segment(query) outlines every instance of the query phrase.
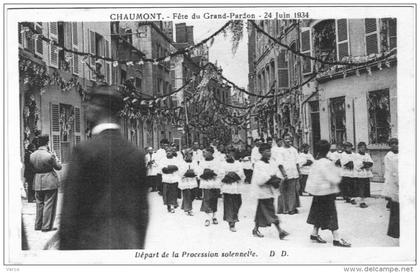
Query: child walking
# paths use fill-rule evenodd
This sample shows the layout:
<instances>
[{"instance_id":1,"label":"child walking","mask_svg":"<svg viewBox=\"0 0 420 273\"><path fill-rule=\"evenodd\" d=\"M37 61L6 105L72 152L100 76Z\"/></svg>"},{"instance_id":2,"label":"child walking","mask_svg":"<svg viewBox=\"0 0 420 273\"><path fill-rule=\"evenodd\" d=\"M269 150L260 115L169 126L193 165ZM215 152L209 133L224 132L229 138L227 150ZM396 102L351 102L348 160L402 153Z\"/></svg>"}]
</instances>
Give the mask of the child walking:
<instances>
[{"instance_id":1,"label":"child walking","mask_svg":"<svg viewBox=\"0 0 420 273\"><path fill-rule=\"evenodd\" d=\"M208 217L205 221L205 226L209 226L211 222L214 224L218 224L218 219L217 221L216 215L218 204L218 199L221 183L220 164L220 160L213 157L214 151L213 147L207 147L204 152L204 161L200 165L200 170L199 174L200 180L200 188L203 189L203 198L201 207L200 211L202 211L206 213Z\"/></svg>"},{"instance_id":2,"label":"child walking","mask_svg":"<svg viewBox=\"0 0 420 273\"><path fill-rule=\"evenodd\" d=\"M199 167L197 162L192 160L193 156L193 151L188 149L185 153L185 159L182 165L181 172L182 176L178 187L182 192L182 202L181 209L185 211L188 216L193 216L192 207L192 202L194 198L193 191L195 189L198 187L197 180L197 176L199 172Z\"/></svg>"},{"instance_id":3,"label":"child walking","mask_svg":"<svg viewBox=\"0 0 420 273\"><path fill-rule=\"evenodd\" d=\"M399 193L398 158L399 149L398 146L398 138L391 138L389 141L390 151L386 155L384 159L385 170L385 174L384 176L385 180L383 192L384 196L389 199L390 210L390 214L388 230L387 235L394 238L400 238L400 228Z\"/></svg>"},{"instance_id":4,"label":"child walking","mask_svg":"<svg viewBox=\"0 0 420 273\"><path fill-rule=\"evenodd\" d=\"M309 151L310 146L306 143L301 146L302 151L299 153L298 160L301 173L299 195L302 196L305 191L306 184L309 173L312 165L315 160L311 153Z\"/></svg>"},{"instance_id":5,"label":"child walking","mask_svg":"<svg viewBox=\"0 0 420 273\"><path fill-rule=\"evenodd\" d=\"M354 196L360 198L360 208L367 208L368 206L365 201L365 197L370 197L370 178L373 177L371 169L373 165L373 161L369 154L366 151L367 147L365 142L358 142L358 153L355 154L355 180Z\"/></svg>"},{"instance_id":6,"label":"child walking","mask_svg":"<svg viewBox=\"0 0 420 273\"><path fill-rule=\"evenodd\" d=\"M180 179L179 170L180 164L180 160L174 156L174 150L169 146L166 151L166 158L161 159L160 166L162 173L162 185L163 191L162 193L164 205L166 205L169 213L174 213L176 207L178 207L177 199L178 197L178 183Z\"/></svg>"},{"instance_id":7,"label":"child walking","mask_svg":"<svg viewBox=\"0 0 420 273\"><path fill-rule=\"evenodd\" d=\"M224 213L223 220L228 222L230 231L236 232L235 223L239 221L238 217L238 213L240 208L242 204L241 189L245 176L242 165L239 161L235 160L235 149L229 149L226 155L226 159L221 166L224 173L221 185L221 192L223 193L224 209Z\"/></svg>"},{"instance_id":8,"label":"child walking","mask_svg":"<svg viewBox=\"0 0 420 273\"><path fill-rule=\"evenodd\" d=\"M327 159L327 154L330 148L330 144L325 140L321 140L318 144L318 158L313 165L307 181L306 189L313 197L312 203L308 217L307 223L313 225L313 230L310 239L315 242L320 243L327 243L319 234L319 229L323 230L327 229L331 231L333 236L333 245L341 247L349 247L352 245L339 237L337 213L335 203L335 197L339 190L338 185L341 179L340 175L340 171L331 160Z\"/></svg>"},{"instance_id":9,"label":"child walking","mask_svg":"<svg viewBox=\"0 0 420 273\"><path fill-rule=\"evenodd\" d=\"M280 221L278 217L275 213L274 203L274 199L276 195L275 192L279 188L280 180L282 176L278 168L278 165L272 160L270 160L271 154L271 146L265 143L264 143L259 146L259 151L261 154L261 159L256 162L254 166L254 174L250 183L254 186L254 191L257 195L258 202L255 217L255 226L252 232L253 236L262 238L264 236L259 232L259 227L268 227L274 224L279 233L279 238L282 239L290 234L280 227Z\"/></svg>"},{"instance_id":10,"label":"child walking","mask_svg":"<svg viewBox=\"0 0 420 273\"><path fill-rule=\"evenodd\" d=\"M355 179L354 165L355 155L352 151L353 146L350 142L346 142L342 145L344 146L344 151L341 155L340 161L342 168L342 182L340 183L340 187L341 193L346 203L356 204L356 201L350 197L354 197Z\"/></svg>"}]
</instances>

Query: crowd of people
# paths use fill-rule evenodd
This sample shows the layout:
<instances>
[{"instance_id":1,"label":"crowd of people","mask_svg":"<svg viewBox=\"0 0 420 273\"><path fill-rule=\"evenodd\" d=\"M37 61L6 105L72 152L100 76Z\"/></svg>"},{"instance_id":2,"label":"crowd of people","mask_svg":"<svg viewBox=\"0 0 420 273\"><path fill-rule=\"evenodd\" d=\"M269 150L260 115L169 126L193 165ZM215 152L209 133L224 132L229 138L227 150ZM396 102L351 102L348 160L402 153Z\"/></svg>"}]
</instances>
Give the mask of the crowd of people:
<instances>
[{"instance_id":1,"label":"crowd of people","mask_svg":"<svg viewBox=\"0 0 420 273\"><path fill-rule=\"evenodd\" d=\"M259 228L274 225L278 231L279 239L285 238L289 233L281 228L278 214L297 215L301 195L312 195L312 202L306 222L314 227L309 239L318 243L327 243L319 234L319 229L326 229L332 232L334 246L351 247L350 243L341 238L338 232L336 201L340 195L344 201L367 209L369 205L365 198L370 196L370 180L374 163L368 153L364 142L358 143L356 152L350 142L339 144L332 150L329 141L322 140L317 144L315 157L311 154L309 145L302 144L299 152L293 145L293 139L289 134L280 139L256 139L253 147L239 151L230 145L225 146L216 140L206 147L200 147L199 142L194 142L191 148L180 149L166 139L160 140L160 148L156 151L149 147L145 155L121 135L118 123L118 114L123 104L117 92L108 86L98 86L93 89L86 110L86 117L93 125L92 138L76 146L63 182L63 202L58 236L59 249L142 249L144 245L149 216L148 203L148 188L159 193L169 213L174 213L179 206L178 199L182 198L181 208L187 216L194 216L192 202L196 199L201 200L201 211L207 216L204 222L205 227L218 224L218 199L223 197L223 220L227 222L230 231L235 233L242 202L243 187L251 183L250 193L256 198L254 224L252 235L256 237L264 237ZM25 152L25 175L29 202L36 201L36 212L35 229L47 232L53 230L57 203L58 176L56 171L62 168L60 160L50 148L48 135L39 134ZM398 139L393 138L389 140L390 151L385 155L384 195L388 200L390 215L388 235L399 239Z\"/></svg>"},{"instance_id":2,"label":"crowd of people","mask_svg":"<svg viewBox=\"0 0 420 273\"><path fill-rule=\"evenodd\" d=\"M189 216L193 216L192 203L194 199L202 200L200 211L207 215L204 225L218 224L218 198L223 198L223 220L228 223L230 231L235 232L235 227L242 202L242 186L248 183L252 184L252 192L258 201L255 216L255 226L252 232L253 236L263 237L258 227L276 226L281 240L289 234L280 227L280 222L277 214L297 214L300 206L300 196L307 195L314 196L307 222L314 226L310 239L320 243L327 243L318 233L319 229L331 229L334 246L350 247L352 245L338 236L338 222L335 201L340 198L346 202L364 208L368 207L367 197L370 197L370 180L373 176L372 171L373 161L368 152L366 143L362 142L358 143L356 152L350 142L339 144L332 150L328 141L323 140L318 143L315 157L311 154L309 144L302 144L299 151L293 145L293 140L290 135L286 135L274 143L272 138L256 139L252 150L241 151L230 145L224 145L215 140L208 147L200 149L199 143L195 141L191 148L181 150L164 138L160 143L160 147L155 153L152 147L148 147L145 162L147 170L147 181L153 191L158 191L168 212L173 214L178 206L178 199L182 198L181 209ZM385 157L385 179L384 194L389 201L388 206L391 212L388 236L399 238L399 224L398 191L398 140L394 138L389 143L391 150Z\"/></svg>"}]
</instances>

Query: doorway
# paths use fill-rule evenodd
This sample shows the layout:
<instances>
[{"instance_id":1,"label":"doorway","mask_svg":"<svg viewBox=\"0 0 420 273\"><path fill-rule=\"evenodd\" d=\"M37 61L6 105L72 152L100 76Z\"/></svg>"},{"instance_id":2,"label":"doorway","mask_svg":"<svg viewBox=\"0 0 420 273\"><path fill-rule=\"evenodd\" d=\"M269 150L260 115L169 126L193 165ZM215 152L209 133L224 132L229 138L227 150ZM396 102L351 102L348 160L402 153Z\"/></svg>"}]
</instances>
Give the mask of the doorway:
<instances>
[{"instance_id":1,"label":"doorway","mask_svg":"<svg viewBox=\"0 0 420 273\"><path fill-rule=\"evenodd\" d=\"M311 145L313 150L313 154L316 159L318 152L317 146L316 144L320 141L321 137L320 132L320 122L319 105L319 101L311 101L310 103L309 101L310 111L311 127L312 137L312 141Z\"/></svg>"}]
</instances>

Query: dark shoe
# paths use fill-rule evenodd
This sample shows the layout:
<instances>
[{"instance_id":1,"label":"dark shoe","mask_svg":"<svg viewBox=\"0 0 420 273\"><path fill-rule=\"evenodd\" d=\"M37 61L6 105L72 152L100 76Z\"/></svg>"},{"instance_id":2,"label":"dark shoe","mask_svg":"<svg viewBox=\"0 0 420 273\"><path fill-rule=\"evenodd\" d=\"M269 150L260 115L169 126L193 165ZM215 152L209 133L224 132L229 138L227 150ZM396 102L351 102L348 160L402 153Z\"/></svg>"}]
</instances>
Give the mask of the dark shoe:
<instances>
[{"instance_id":1,"label":"dark shoe","mask_svg":"<svg viewBox=\"0 0 420 273\"><path fill-rule=\"evenodd\" d=\"M356 205L357 204L356 200L352 199L350 202L352 203L350 204Z\"/></svg>"},{"instance_id":2,"label":"dark shoe","mask_svg":"<svg viewBox=\"0 0 420 273\"><path fill-rule=\"evenodd\" d=\"M295 209L291 211L287 214L291 215L298 214L298 210L296 209Z\"/></svg>"},{"instance_id":3,"label":"dark shoe","mask_svg":"<svg viewBox=\"0 0 420 273\"><path fill-rule=\"evenodd\" d=\"M258 231L260 230L253 229L252 231L252 235L255 237L258 237L261 238L265 236Z\"/></svg>"},{"instance_id":4,"label":"dark shoe","mask_svg":"<svg viewBox=\"0 0 420 273\"><path fill-rule=\"evenodd\" d=\"M53 231L57 230L57 228L52 228L50 229L42 229L42 232L46 232Z\"/></svg>"},{"instance_id":5,"label":"dark shoe","mask_svg":"<svg viewBox=\"0 0 420 273\"><path fill-rule=\"evenodd\" d=\"M345 200L345 203L351 203L351 199L347 197L343 197L343 200Z\"/></svg>"},{"instance_id":6,"label":"dark shoe","mask_svg":"<svg viewBox=\"0 0 420 273\"><path fill-rule=\"evenodd\" d=\"M212 220L213 224L217 225L218 223L218 222L217 218L213 218Z\"/></svg>"},{"instance_id":7,"label":"dark shoe","mask_svg":"<svg viewBox=\"0 0 420 273\"><path fill-rule=\"evenodd\" d=\"M365 203L361 203L360 206L362 208L366 208L369 206Z\"/></svg>"},{"instance_id":8,"label":"dark shoe","mask_svg":"<svg viewBox=\"0 0 420 273\"><path fill-rule=\"evenodd\" d=\"M342 239L338 240L340 241L334 240L333 239L333 244L334 246L345 247L351 247L351 244Z\"/></svg>"},{"instance_id":9,"label":"dark shoe","mask_svg":"<svg viewBox=\"0 0 420 273\"><path fill-rule=\"evenodd\" d=\"M289 235L289 233L283 230L282 229L279 233L279 237L281 241L282 240L287 236Z\"/></svg>"},{"instance_id":10,"label":"dark shoe","mask_svg":"<svg viewBox=\"0 0 420 273\"><path fill-rule=\"evenodd\" d=\"M41 230L41 228L35 228L36 232L37 231Z\"/></svg>"},{"instance_id":11,"label":"dark shoe","mask_svg":"<svg viewBox=\"0 0 420 273\"><path fill-rule=\"evenodd\" d=\"M210 224L210 220L206 219L208 220L205 220L205 225L207 228Z\"/></svg>"},{"instance_id":12,"label":"dark shoe","mask_svg":"<svg viewBox=\"0 0 420 273\"><path fill-rule=\"evenodd\" d=\"M319 236L321 235L315 235L317 236L313 235L310 235L310 239L319 243L323 243L321 244L328 243Z\"/></svg>"}]
</instances>

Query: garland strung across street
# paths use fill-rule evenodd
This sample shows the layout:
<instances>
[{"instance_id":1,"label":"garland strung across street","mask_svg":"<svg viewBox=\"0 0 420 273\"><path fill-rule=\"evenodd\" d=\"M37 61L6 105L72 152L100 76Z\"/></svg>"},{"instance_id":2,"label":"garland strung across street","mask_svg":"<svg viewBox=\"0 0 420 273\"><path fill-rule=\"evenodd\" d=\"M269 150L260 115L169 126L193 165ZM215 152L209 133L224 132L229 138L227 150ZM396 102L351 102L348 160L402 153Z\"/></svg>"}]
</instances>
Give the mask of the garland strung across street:
<instances>
[{"instance_id":1,"label":"garland strung across street","mask_svg":"<svg viewBox=\"0 0 420 273\"><path fill-rule=\"evenodd\" d=\"M91 57L95 59L103 59L101 60L112 62L115 68L119 64L123 64L130 65L135 63L141 65L145 62L151 62L156 64L162 61L168 62L172 57L188 53L194 49L200 47L208 42L213 43L214 37L222 33L226 34L228 27L232 26L229 30L233 33L234 37L240 35L235 33L239 31L239 27L243 24L243 20L237 20L235 21L229 21L219 29L211 35L198 43L190 46L186 48L176 50L176 51L164 56L157 58L152 59L143 57L144 53L139 50L135 48L140 55L140 59L135 61L131 60L118 60L108 57L102 56L95 54L73 50L65 47L61 45L56 41L45 36L34 28L31 23L27 22L21 22L20 24L23 26L22 33L27 32L32 32L32 39L40 39L45 42L52 45L56 46L58 50L63 50L63 51L87 57Z\"/></svg>"}]
</instances>

